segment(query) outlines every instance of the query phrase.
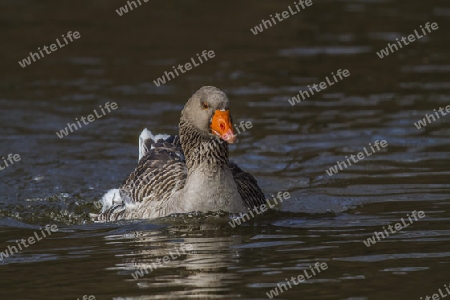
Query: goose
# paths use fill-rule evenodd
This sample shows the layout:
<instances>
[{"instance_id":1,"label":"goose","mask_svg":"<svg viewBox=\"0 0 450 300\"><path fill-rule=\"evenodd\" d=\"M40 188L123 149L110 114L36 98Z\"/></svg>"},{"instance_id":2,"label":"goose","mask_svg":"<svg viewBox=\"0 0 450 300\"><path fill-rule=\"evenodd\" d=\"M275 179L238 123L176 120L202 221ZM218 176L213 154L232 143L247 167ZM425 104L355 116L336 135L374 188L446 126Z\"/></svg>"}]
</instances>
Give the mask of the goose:
<instances>
[{"instance_id":1,"label":"goose","mask_svg":"<svg viewBox=\"0 0 450 300\"><path fill-rule=\"evenodd\" d=\"M204 86L194 93L185 105L181 113L178 135L153 135L150 130L144 129L139 138L139 161L137 166L118 189L112 189L105 194L101 201L103 205L102 211L97 215L93 215L95 222L105 222L126 219L153 219L179 213L224 211L230 213L245 213L255 207L265 203L265 197L253 176L229 161L229 153L228 144L236 143L237 137L234 132L229 109L230 102L224 91L212 86Z\"/></svg>"}]
</instances>

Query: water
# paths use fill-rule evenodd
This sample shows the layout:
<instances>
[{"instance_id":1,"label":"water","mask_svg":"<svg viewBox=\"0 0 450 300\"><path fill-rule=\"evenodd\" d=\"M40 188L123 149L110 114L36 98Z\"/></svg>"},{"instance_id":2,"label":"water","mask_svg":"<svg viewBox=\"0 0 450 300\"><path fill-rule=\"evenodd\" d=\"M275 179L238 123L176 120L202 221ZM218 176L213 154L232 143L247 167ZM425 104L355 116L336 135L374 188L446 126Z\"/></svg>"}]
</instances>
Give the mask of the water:
<instances>
[{"instance_id":1,"label":"water","mask_svg":"<svg viewBox=\"0 0 450 300\"><path fill-rule=\"evenodd\" d=\"M329 268L280 294L276 299L416 299L444 291L450 277L449 226L449 117L442 116L419 130L414 123L450 103L448 78L450 70L448 26L450 7L446 1L313 1L313 5L255 36L249 30L271 15L287 9L291 2L250 1L206 2L148 2L121 17L115 12L125 1L79 1L38 3L25 1L3 1L1 68L4 74L0 87L0 155L19 154L22 159L0 172L0 252L17 245L18 240L36 236L46 224L56 224L59 230L0 262L1 299L76 299L91 295L99 299L269 299L266 293L293 276L298 277L317 262L326 263ZM214 85L226 91L231 100L231 110L235 123L251 120L253 127L240 135L240 143L231 148L232 159L256 177L267 196L286 190L292 195L279 209L232 228L226 216L213 214L170 217L154 221L140 221L93 225L88 214L98 212L94 205L108 189L117 187L138 163L137 137L144 127L158 133L176 133L180 111L188 97L202 85ZM49 45L69 31L80 31L80 38L22 69L17 62L39 47ZM204 50L214 50L215 57L157 88L153 82L176 64L184 64ZM375 54L388 44L419 29L427 22L437 22L440 28L382 59ZM107 102L116 102L119 108L59 140L55 133L77 118L88 115ZM348 69L351 75L292 107L287 100L340 69ZM377 140L387 140L388 146L330 177L324 171ZM423 211L424 217L368 247L363 241L408 217L414 211ZM193 247L136 280L131 274L180 249L183 244Z\"/></svg>"}]
</instances>

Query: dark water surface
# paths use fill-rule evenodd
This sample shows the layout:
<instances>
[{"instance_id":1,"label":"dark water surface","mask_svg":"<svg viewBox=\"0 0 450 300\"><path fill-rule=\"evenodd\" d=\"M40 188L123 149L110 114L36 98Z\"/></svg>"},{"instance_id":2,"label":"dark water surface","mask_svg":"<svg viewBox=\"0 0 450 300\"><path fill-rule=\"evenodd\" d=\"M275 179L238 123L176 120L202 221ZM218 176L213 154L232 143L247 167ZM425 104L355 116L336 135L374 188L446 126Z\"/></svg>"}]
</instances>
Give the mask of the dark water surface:
<instances>
[{"instance_id":1,"label":"dark water surface","mask_svg":"<svg viewBox=\"0 0 450 300\"><path fill-rule=\"evenodd\" d=\"M318 262L326 262L328 269L280 294L276 299L418 299L437 293L450 283L450 156L450 116L443 116L418 130L414 123L450 103L450 3L446 1L313 1L313 5L255 36L249 29L294 4L290 1L150 1L120 17L115 11L127 1L2 1L1 35L0 132L0 156L19 153L21 160L0 171L0 252L17 245L16 240L32 238L46 224L56 224L59 230L0 262L0 299L77 299L89 294L99 299L268 299L267 292ZM292 195L278 210L232 229L227 218L213 215L168 217L162 220L93 225L88 214L99 211L93 205L108 189L117 187L137 163L139 132L146 127L156 133L176 133L182 105L195 90L205 85L215 85L229 94L234 122L251 121L254 127L241 134L239 143L231 148L232 159L258 179L267 196L286 190ZM157 88L152 82L175 64L184 64L203 50L214 50L215 57ZM351 75L293 107L287 101L309 85L321 82L339 69L348 69ZM119 108L59 140L55 133L82 116L86 116L108 101L117 103ZM39 47L48 46L69 31L79 31L81 37L24 68L17 63ZM437 22L440 28L380 60L376 53L397 39L418 32L426 22ZM357 154L376 140L387 140L388 146L330 177L324 171L353 154ZM424 211L425 217L369 247L363 243L375 233L406 218L414 211ZM193 248L135 281L131 275L185 244Z\"/></svg>"}]
</instances>

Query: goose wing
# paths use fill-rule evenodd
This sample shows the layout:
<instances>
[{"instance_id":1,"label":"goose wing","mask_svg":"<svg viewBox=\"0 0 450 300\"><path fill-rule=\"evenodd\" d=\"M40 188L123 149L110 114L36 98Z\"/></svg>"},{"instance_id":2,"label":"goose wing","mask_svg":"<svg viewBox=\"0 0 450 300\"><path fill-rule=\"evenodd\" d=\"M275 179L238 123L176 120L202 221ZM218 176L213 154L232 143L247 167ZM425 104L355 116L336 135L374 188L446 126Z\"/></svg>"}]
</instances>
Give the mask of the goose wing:
<instances>
[{"instance_id":1,"label":"goose wing","mask_svg":"<svg viewBox=\"0 0 450 300\"><path fill-rule=\"evenodd\" d=\"M128 177L124 182L120 188L120 193L121 197L125 203L129 203L147 201L163 201L168 199L175 192L183 187L187 176L187 169L179 138L178 136L169 136L165 138L155 139L147 139L142 143L148 151L140 151L141 158L137 167Z\"/></svg>"},{"instance_id":2,"label":"goose wing","mask_svg":"<svg viewBox=\"0 0 450 300\"><path fill-rule=\"evenodd\" d=\"M246 172L241 169L234 163L230 162L229 165L233 175L233 177L237 185L238 191L241 197L245 204L248 208L252 208L255 206L259 206L265 203L265 197L262 191L259 187L255 178L250 174Z\"/></svg>"},{"instance_id":3,"label":"goose wing","mask_svg":"<svg viewBox=\"0 0 450 300\"><path fill-rule=\"evenodd\" d=\"M144 215L148 215L159 216L164 214L165 205L161 205L167 202L171 198L173 194L184 187L187 176L187 169L184 156L178 136L160 135L153 136L149 130L145 129L140 136L139 157L139 161L138 165L132 173L128 176L119 189L109 191L103 198L104 207L101 213L96 217L96 221L114 221L124 218L128 219L133 218L140 218ZM133 209L127 210L127 206L132 206L146 202L138 212Z\"/></svg>"}]
</instances>

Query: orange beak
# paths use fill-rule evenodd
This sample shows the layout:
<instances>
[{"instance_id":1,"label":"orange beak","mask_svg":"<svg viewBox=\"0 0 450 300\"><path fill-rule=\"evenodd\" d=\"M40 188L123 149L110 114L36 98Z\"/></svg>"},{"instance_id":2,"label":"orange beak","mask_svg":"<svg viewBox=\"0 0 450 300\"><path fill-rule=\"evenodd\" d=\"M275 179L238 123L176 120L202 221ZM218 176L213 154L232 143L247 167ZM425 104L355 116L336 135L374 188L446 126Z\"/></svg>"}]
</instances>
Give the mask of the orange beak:
<instances>
[{"instance_id":1,"label":"orange beak","mask_svg":"<svg viewBox=\"0 0 450 300\"><path fill-rule=\"evenodd\" d=\"M229 110L224 111L216 110L213 116L212 121L210 127L213 133L214 134L230 144L235 143L237 139L237 135L235 135L233 129L230 116Z\"/></svg>"}]
</instances>

